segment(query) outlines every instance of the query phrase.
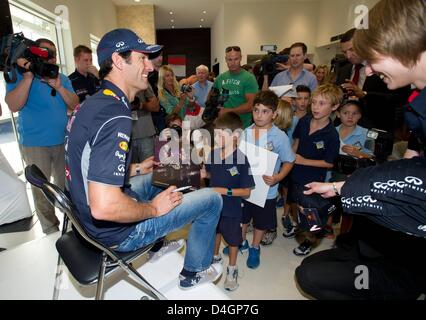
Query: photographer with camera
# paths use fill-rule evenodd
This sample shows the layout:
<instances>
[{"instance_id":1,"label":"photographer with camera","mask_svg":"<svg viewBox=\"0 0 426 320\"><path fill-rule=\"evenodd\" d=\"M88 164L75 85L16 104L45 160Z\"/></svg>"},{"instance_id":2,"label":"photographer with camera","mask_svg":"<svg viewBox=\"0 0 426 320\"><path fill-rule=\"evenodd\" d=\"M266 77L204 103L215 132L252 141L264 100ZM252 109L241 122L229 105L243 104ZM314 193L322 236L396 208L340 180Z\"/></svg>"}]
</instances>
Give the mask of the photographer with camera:
<instances>
[{"instance_id":1,"label":"photographer with camera","mask_svg":"<svg viewBox=\"0 0 426 320\"><path fill-rule=\"evenodd\" d=\"M195 100L193 96L193 91L191 85L183 84L180 88L176 78L173 69L167 65L162 65L159 70L158 93L158 97L161 105L165 108L167 114L177 113L184 120L186 113L193 111L192 109L195 107Z\"/></svg>"},{"instance_id":2,"label":"photographer with camera","mask_svg":"<svg viewBox=\"0 0 426 320\"><path fill-rule=\"evenodd\" d=\"M35 163L50 180L52 176L57 185L63 188L65 181L65 160L64 149L65 129L67 122L67 111L72 111L80 101L74 91L70 81L65 75L60 74L55 78L40 77L31 72L33 63L24 58L19 58L16 65L21 68L17 74L17 81L13 83L8 83L6 87L7 94L5 100L12 112L19 112L18 125L19 142L24 160L27 165ZM55 215L54 207L46 200L39 188L32 188L37 213L44 233L48 234L59 230L58 228L59 222ZM49 52L49 59L44 63L52 65L56 65L56 48L53 42L47 39L38 39L35 43L37 47L43 48Z\"/></svg>"},{"instance_id":3,"label":"photographer with camera","mask_svg":"<svg viewBox=\"0 0 426 320\"><path fill-rule=\"evenodd\" d=\"M252 122L252 112L255 95L259 90L257 82L253 74L252 74L241 68L241 61L242 57L241 52L241 48L237 46L230 46L225 49L225 59L229 70L223 73L216 78L212 90L217 89L221 95L226 89L229 95L222 107L219 107L220 110L218 116L221 116L228 112L234 112L238 114L243 122L244 128L247 128Z\"/></svg>"}]
</instances>

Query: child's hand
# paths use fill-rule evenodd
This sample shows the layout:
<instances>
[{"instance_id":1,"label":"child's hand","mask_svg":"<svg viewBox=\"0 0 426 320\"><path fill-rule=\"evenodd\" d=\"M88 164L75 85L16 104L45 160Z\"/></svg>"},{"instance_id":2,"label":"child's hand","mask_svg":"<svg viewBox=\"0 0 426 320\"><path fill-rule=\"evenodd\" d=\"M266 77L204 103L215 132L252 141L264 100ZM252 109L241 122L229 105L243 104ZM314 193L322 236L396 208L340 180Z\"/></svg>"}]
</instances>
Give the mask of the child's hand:
<instances>
[{"instance_id":1,"label":"child's hand","mask_svg":"<svg viewBox=\"0 0 426 320\"><path fill-rule=\"evenodd\" d=\"M262 175L264 176L262 176L265 183L270 186L274 185L279 182L278 181L278 180L276 175L270 176Z\"/></svg>"},{"instance_id":2,"label":"child's hand","mask_svg":"<svg viewBox=\"0 0 426 320\"><path fill-rule=\"evenodd\" d=\"M204 164L200 170L200 175L201 179L204 179L208 177L208 175Z\"/></svg>"},{"instance_id":3,"label":"child's hand","mask_svg":"<svg viewBox=\"0 0 426 320\"><path fill-rule=\"evenodd\" d=\"M355 157L359 157L360 151L359 153L359 148L355 147L357 146L349 145L345 145L343 146L342 147L342 151L346 153L351 156Z\"/></svg>"},{"instance_id":4,"label":"child's hand","mask_svg":"<svg viewBox=\"0 0 426 320\"><path fill-rule=\"evenodd\" d=\"M302 156L298 154L296 154L295 164L303 165L305 160L306 159Z\"/></svg>"}]
</instances>

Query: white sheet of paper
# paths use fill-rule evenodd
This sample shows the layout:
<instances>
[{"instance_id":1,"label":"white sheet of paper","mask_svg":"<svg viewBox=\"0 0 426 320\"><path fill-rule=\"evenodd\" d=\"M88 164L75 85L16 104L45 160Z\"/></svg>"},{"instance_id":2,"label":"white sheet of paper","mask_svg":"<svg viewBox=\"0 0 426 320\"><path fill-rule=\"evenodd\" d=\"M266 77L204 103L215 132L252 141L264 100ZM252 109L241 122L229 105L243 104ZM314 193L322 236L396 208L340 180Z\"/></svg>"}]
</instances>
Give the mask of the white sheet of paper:
<instances>
[{"instance_id":1,"label":"white sheet of paper","mask_svg":"<svg viewBox=\"0 0 426 320\"><path fill-rule=\"evenodd\" d=\"M240 151L244 153L249 161L255 184L255 188L251 192L250 197L246 200L250 202L263 208L265 204L270 187L265 183L262 177L264 175L272 176L278 158L278 154L272 152L260 147L254 145L245 141L241 141L239 147Z\"/></svg>"},{"instance_id":2,"label":"white sheet of paper","mask_svg":"<svg viewBox=\"0 0 426 320\"><path fill-rule=\"evenodd\" d=\"M284 85L280 86L272 86L268 88L272 91L280 98L284 95L291 91L293 89L293 85Z\"/></svg>"}]
</instances>

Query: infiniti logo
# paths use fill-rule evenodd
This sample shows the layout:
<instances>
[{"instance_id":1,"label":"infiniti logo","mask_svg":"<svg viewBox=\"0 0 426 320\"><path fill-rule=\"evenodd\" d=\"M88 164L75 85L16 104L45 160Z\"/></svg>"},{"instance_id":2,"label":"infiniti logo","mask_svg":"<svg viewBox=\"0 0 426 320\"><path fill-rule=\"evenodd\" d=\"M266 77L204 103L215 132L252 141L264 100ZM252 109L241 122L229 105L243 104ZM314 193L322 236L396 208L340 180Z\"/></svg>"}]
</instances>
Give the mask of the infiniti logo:
<instances>
[{"instance_id":1,"label":"infiniti logo","mask_svg":"<svg viewBox=\"0 0 426 320\"><path fill-rule=\"evenodd\" d=\"M406 182L418 186L423 184L423 181L420 179L416 177L411 176L407 176L405 179Z\"/></svg>"},{"instance_id":2,"label":"infiniti logo","mask_svg":"<svg viewBox=\"0 0 426 320\"><path fill-rule=\"evenodd\" d=\"M125 44L124 42L118 42L116 45L117 48L123 47Z\"/></svg>"}]
</instances>

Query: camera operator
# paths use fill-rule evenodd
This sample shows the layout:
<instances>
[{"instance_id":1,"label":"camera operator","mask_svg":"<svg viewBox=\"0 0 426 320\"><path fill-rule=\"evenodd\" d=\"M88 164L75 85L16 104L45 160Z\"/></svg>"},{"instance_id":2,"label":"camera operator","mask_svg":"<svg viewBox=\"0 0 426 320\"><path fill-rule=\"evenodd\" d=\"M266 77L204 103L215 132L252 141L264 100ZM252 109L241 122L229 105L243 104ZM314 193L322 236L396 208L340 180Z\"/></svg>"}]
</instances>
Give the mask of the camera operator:
<instances>
[{"instance_id":1,"label":"camera operator","mask_svg":"<svg viewBox=\"0 0 426 320\"><path fill-rule=\"evenodd\" d=\"M293 44L290 48L290 53L289 58L290 64L290 68L277 74L272 81L271 86L277 86L288 85L292 84L296 86L299 85L304 85L308 86L311 90L312 93L317 86L317 81L315 76L310 72L304 68L304 62L307 57L307 46L303 43L299 42ZM291 103L291 99L287 98L289 103Z\"/></svg>"},{"instance_id":2,"label":"camera operator","mask_svg":"<svg viewBox=\"0 0 426 320\"><path fill-rule=\"evenodd\" d=\"M244 128L248 127L252 122L252 112L255 95L258 91L258 85L254 75L241 68L241 61L242 57L241 52L241 48L237 46L230 46L225 49L225 59L229 70L216 77L213 87L217 89L222 93L224 89L229 90L229 97L224 104L224 107L220 107L219 117L228 112L234 112L238 114L242 120Z\"/></svg>"},{"instance_id":3,"label":"camera operator","mask_svg":"<svg viewBox=\"0 0 426 320\"><path fill-rule=\"evenodd\" d=\"M61 73L56 79L35 77L29 69L31 63L22 58L17 61L18 66L28 70L22 74L18 71L18 80L14 83L8 83L6 89L7 93L5 100L12 112L19 112L18 127L19 140L23 157L27 165L36 164L48 178L52 177L57 185L63 188L65 180L65 170L64 147L65 129L67 121L67 110L72 111L79 102L78 96L74 93L70 80ZM49 204L39 189L32 187L33 194L37 213L44 233L48 234L59 230L58 228L59 222L55 215L54 207ZM49 49L52 57L45 62L56 65L56 48L53 42L47 39L40 39L35 42L38 47Z\"/></svg>"},{"instance_id":4,"label":"camera operator","mask_svg":"<svg viewBox=\"0 0 426 320\"><path fill-rule=\"evenodd\" d=\"M378 200L379 195L373 191L375 187L374 181L385 181L388 188L393 181L405 180L408 191L410 183L406 181L408 177L415 179L418 186L423 187L425 173L424 156L398 161L392 161L379 166L358 170L344 182L328 183L308 183L306 194L318 193L327 198L339 195L346 198L354 197L361 192L367 196L359 198L361 209L355 211L350 203L349 207L357 215L350 236L336 241L336 248L319 252L305 259L296 270L296 279L301 289L310 296L319 299L417 299L426 289L425 261L422 257L426 243L426 212L424 208L425 194L417 192L416 197L408 197L404 187L397 200L394 194L386 189L385 196ZM406 110L407 125L411 131L416 133L418 143L411 146L411 155L418 156L425 147L426 127L426 42L426 2L415 0L380 0L369 13L369 29L361 29L354 32L354 51L367 62L366 71L367 75L376 74L382 77L388 88L392 90L412 84L421 91ZM356 269L359 265L368 269L368 289L357 287L356 280L359 275ZM371 211L374 207L370 202L383 204L379 212ZM406 201L401 201L401 196L405 196ZM408 52L401 48L409 48Z\"/></svg>"}]
</instances>

